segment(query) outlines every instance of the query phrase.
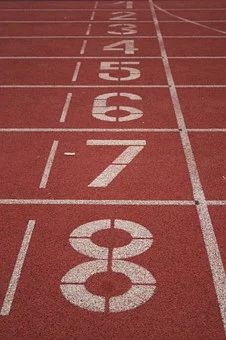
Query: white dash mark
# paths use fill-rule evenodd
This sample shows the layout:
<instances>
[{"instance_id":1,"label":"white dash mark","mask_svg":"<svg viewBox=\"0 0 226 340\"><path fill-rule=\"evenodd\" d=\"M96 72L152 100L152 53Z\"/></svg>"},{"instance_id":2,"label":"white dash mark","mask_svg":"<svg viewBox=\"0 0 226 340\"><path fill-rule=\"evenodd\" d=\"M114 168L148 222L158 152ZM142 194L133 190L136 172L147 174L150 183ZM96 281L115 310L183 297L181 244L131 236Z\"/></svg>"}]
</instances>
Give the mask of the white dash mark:
<instances>
[{"instance_id":1,"label":"white dash mark","mask_svg":"<svg viewBox=\"0 0 226 340\"><path fill-rule=\"evenodd\" d=\"M64 155L69 156L74 156L75 154L75 152L64 152Z\"/></svg>"},{"instance_id":2,"label":"white dash mark","mask_svg":"<svg viewBox=\"0 0 226 340\"><path fill-rule=\"evenodd\" d=\"M74 73L72 78L72 82L76 82L78 77L79 72L81 64L81 62L77 62Z\"/></svg>"},{"instance_id":3,"label":"white dash mark","mask_svg":"<svg viewBox=\"0 0 226 340\"><path fill-rule=\"evenodd\" d=\"M68 111L72 96L72 93L68 93L66 98L62 113L60 118L60 122L63 123L65 122Z\"/></svg>"},{"instance_id":4,"label":"white dash mark","mask_svg":"<svg viewBox=\"0 0 226 340\"><path fill-rule=\"evenodd\" d=\"M51 148L48 159L47 160L46 164L42 177L39 187L40 188L46 188L46 187L50 173L53 163L57 149L59 141L54 141Z\"/></svg>"},{"instance_id":5,"label":"white dash mark","mask_svg":"<svg viewBox=\"0 0 226 340\"><path fill-rule=\"evenodd\" d=\"M92 22L94 20L95 12L96 11L93 11L90 19Z\"/></svg>"},{"instance_id":6,"label":"white dash mark","mask_svg":"<svg viewBox=\"0 0 226 340\"><path fill-rule=\"evenodd\" d=\"M86 32L86 35L89 35L90 33L92 24L89 24Z\"/></svg>"},{"instance_id":7,"label":"white dash mark","mask_svg":"<svg viewBox=\"0 0 226 340\"><path fill-rule=\"evenodd\" d=\"M84 54L87 43L87 40L83 40L83 42L80 52L81 56L82 55Z\"/></svg>"},{"instance_id":8,"label":"white dash mark","mask_svg":"<svg viewBox=\"0 0 226 340\"><path fill-rule=\"evenodd\" d=\"M35 225L36 221L34 220L29 220L23 239L18 255L16 261L14 268L9 284L3 303L1 310L0 315L4 316L9 314L10 313L15 294L21 274L23 266L28 249L31 238Z\"/></svg>"}]
</instances>

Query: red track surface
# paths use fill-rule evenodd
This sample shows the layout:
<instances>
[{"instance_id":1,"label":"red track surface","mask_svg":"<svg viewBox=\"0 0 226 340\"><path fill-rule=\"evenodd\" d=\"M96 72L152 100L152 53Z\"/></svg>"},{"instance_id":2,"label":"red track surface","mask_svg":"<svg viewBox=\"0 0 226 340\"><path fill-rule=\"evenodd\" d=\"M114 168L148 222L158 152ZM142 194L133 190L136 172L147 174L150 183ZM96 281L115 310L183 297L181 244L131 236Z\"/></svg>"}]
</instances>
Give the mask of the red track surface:
<instances>
[{"instance_id":1,"label":"red track surface","mask_svg":"<svg viewBox=\"0 0 226 340\"><path fill-rule=\"evenodd\" d=\"M224 0L170 1L135 0L131 1L0 1L0 158L0 273L0 339L76 339L80 340L225 339L226 323L226 281L225 277L226 255L225 223L226 217L226 175L225 170L226 92L226 5Z\"/></svg>"}]
</instances>

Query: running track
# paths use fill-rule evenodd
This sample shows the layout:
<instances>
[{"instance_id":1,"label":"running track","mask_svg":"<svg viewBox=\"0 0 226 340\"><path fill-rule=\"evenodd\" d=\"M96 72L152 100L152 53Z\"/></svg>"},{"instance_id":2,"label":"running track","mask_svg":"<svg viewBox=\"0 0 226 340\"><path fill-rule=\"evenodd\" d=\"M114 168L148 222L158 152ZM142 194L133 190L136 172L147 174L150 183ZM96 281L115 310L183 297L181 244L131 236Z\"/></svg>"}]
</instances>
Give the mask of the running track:
<instances>
[{"instance_id":1,"label":"running track","mask_svg":"<svg viewBox=\"0 0 226 340\"><path fill-rule=\"evenodd\" d=\"M0 339L76 339L80 340L215 339L225 339L226 323L226 285L225 276L226 254L225 228L226 212L226 165L225 161L226 103L226 2L222 0L156 1L149 0L101 1L0 1L0 156L0 227Z\"/></svg>"}]
</instances>

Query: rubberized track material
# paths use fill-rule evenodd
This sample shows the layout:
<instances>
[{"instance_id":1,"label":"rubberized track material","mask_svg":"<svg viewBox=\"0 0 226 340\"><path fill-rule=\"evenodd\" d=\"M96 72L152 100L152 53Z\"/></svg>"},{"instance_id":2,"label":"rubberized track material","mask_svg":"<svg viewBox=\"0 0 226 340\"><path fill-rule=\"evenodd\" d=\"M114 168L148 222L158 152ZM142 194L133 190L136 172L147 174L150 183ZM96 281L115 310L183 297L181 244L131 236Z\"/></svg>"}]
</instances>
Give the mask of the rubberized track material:
<instances>
[{"instance_id":1,"label":"rubberized track material","mask_svg":"<svg viewBox=\"0 0 226 340\"><path fill-rule=\"evenodd\" d=\"M0 339L76 339L81 340L226 339L226 243L225 232L226 210L226 164L225 160L226 138L226 72L226 3L222 0L176 1L153 0L101 1L0 1L0 157Z\"/></svg>"}]
</instances>

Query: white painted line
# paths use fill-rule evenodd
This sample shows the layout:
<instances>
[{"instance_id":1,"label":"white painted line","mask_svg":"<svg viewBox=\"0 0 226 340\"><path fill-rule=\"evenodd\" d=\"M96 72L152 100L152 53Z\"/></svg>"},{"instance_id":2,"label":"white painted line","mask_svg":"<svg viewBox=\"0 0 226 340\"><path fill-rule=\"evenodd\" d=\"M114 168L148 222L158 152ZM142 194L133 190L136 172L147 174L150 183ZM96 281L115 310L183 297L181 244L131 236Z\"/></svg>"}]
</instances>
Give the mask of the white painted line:
<instances>
[{"instance_id":1,"label":"white painted line","mask_svg":"<svg viewBox=\"0 0 226 340\"><path fill-rule=\"evenodd\" d=\"M57 149L59 141L54 141L51 148L46 164L42 177L39 187L40 188L46 188L46 187L49 177L53 163Z\"/></svg>"},{"instance_id":2,"label":"white painted line","mask_svg":"<svg viewBox=\"0 0 226 340\"><path fill-rule=\"evenodd\" d=\"M90 23L90 21L88 20L79 20L61 21L63 20L55 21L46 20L38 21L39 20L28 21L8 20L0 20L0 24L11 24L9 23L18 24L38 24L36 23L43 24L47 24L45 23L52 24L56 24L81 23ZM112 21L105 20L99 21L93 20L92 23L109 23ZM136 23L150 23L150 21L140 20L142 21L136 21ZM126 20L122 22L125 23L131 23L131 21L127 20L126 22Z\"/></svg>"},{"instance_id":3,"label":"white painted line","mask_svg":"<svg viewBox=\"0 0 226 340\"><path fill-rule=\"evenodd\" d=\"M30 85L26 84L28 85L0 85L0 88L112 88L114 87L113 83L112 85L32 85L34 84ZM168 85L123 85L118 85L117 83L117 88L168 88ZM201 86L194 86L197 87L203 87ZM222 87L226 87L226 84L225 86ZM187 86L182 86L185 87Z\"/></svg>"},{"instance_id":4,"label":"white painted line","mask_svg":"<svg viewBox=\"0 0 226 340\"><path fill-rule=\"evenodd\" d=\"M87 40L83 40L83 42L80 52L81 56L82 55L84 54L87 43Z\"/></svg>"},{"instance_id":5,"label":"white painted line","mask_svg":"<svg viewBox=\"0 0 226 340\"><path fill-rule=\"evenodd\" d=\"M47 35L39 36L26 36L20 35L22 36L0 36L0 39L76 39L80 38L82 39L86 38L91 39L105 39L107 38L116 39L115 35L90 36L84 35L79 36L73 35L65 35L59 36L55 35L51 36ZM226 39L226 36L221 35L215 36L217 35L192 35L194 36L186 35L166 35L162 38L169 39ZM127 35L123 35L124 38L135 39L141 39L139 38L148 39L156 39L156 35L139 35L135 36ZM146 58L152 58L147 56L146 56ZM143 56L139 56L140 59ZM101 57L98 58L102 58L102 55Z\"/></svg>"},{"instance_id":6,"label":"white painted line","mask_svg":"<svg viewBox=\"0 0 226 340\"><path fill-rule=\"evenodd\" d=\"M94 9L97 9L98 5L98 1L95 1Z\"/></svg>"},{"instance_id":7,"label":"white painted line","mask_svg":"<svg viewBox=\"0 0 226 340\"><path fill-rule=\"evenodd\" d=\"M89 35L91 30L92 24L89 24L86 32L86 36ZM91 38L93 37L88 37Z\"/></svg>"},{"instance_id":8,"label":"white painted line","mask_svg":"<svg viewBox=\"0 0 226 340\"><path fill-rule=\"evenodd\" d=\"M97 146L109 146L109 145L113 146L117 145L122 146L135 146L139 145L140 146L144 146L146 145L146 141L142 140L87 140L87 142L86 144L90 146L92 145Z\"/></svg>"},{"instance_id":9,"label":"white painted line","mask_svg":"<svg viewBox=\"0 0 226 340\"><path fill-rule=\"evenodd\" d=\"M0 39L82 39L86 38L91 39L105 39L107 38L116 39L116 36L114 35L90 36L89 37L90 31L89 27L90 29L92 25L93 24L89 24L87 30L86 35L77 35L79 36L73 35L72 36L66 35L58 36L54 35L50 36L48 35L38 36L22 36L24 35L18 36L0 36ZM151 38L156 39L156 36L142 35L133 36L129 35L123 35L123 38L135 39L139 39L141 38L146 39L150 39ZM222 36L218 36L216 37L220 37ZM118 36L117 39L118 41Z\"/></svg>"},{"instance_id":10,"label":"white painted line","mask_svg":"<svg viewBox=\"0 0 226 340\"><path fill-rule=\"evenodd\" d=\"M20 133L25 132L30 132L28 133L35 132L155 132L160 133L176 132L180 131L176 128L174 129L162 128L118 128L120 129L114 128L105 128L107 129L101 128L0 128L0 133L4 133L9 132L7 133L18 132Z\"/></svg>"},{"instance_id":11,"label":"white painted line","mask_svg":"<svg viewBox=\"0 0 226 340\"><path fill-rule=\"evenodd\" d=\"M75 156L75 152L64 152L64 155L69 156Z\"/></svg>"},{"instance_id":12,"label":"white painted line","mask_svg":"<svg viewBox=\"0 0 226 340\"><path fill-rule=\"evenodd\" d=\"M66 11L93 11L93 9L87 8L60 8L62 9L56 8L50 8L52 9L46 8L19 8L21 9L15 8L1 8L0 10L3 11L30 11L28 12L37 11L52 12L61 11L59 12ZM226 12L226 7L219 8L213 7L215 8L186 8L182 7L184 8L164 8L165 10L182 11L220 11L225 10ZM94 9L101 12L102 11L111 11L109 12L115 11L119 11L119 8L100 8L94 7ZM142 12L146 12L148 10L144 8L134 8L133 10Z\"/></svg>"},{"instance_id":13,"label":"white painted line","mask_svg":"<svg viewBox=\"0 0 226 340\"><path fill-rule=\"evenodd\" d=\"M207 203L209 205L215 205L219 206L222 205L226 205L226 200L208 200Z\"/></svg>"},{"instance_id":14,"label":"white painted line","mask_svg":"<svg viewBox=\"0 0 226 340\"><path fill-rule=\"evenodd\" d=\"M95 11L93 11L90 18L90 21L93 21L95 16Z\"/></svg>"},{"instance_id":15,"label":"white painted line","mask_svg":"<svg viewBox=\"0 0 226 340\"><path fill-rule=\"evenodd\" d=\"M148 60L157 59L161 60L163 58L160 56L152 56L132 57L109 57L89 56L84 57L76 56L26 56L16 56L18 57L7 56L1 57L0 55L0 60L13 60L40 59L47 59L51 60L58 59L66 60L81 59L83 60L88 59L86 60L93 59L101 60L104 59L113 59L111 58L118 59L132 59L139 60L137 59L144 60ZM218 59L226 59L226 56L168 56L168 59Z\"/></svg>"},{"instance_id":16,"label":"white painted line","mask_svg":"<svg viewBox=\"0 0 226 340\"><path fill-rule=\"evenodd\" d=\"M4 316L9 315L12 307L12 305L16 291L19 281L25 260L29 245L35 225L36 221L34 220L29 220L22 242L16 261L12 275L9 284L3 303L1 310L0 315Z\"/></svg>"},{"instance_id":17,"label":"white painted line","mask_svg":"<svg viewBox=\"0 0 226 340\"><path fill-rule=\"evenodd\" d=\"M196 23L211 23L226 22L226 20L195 20ZM177 20L158 20L159 23L178 23L182 24L185 22L181 20L183 19L179 19Z\"/></svg>"},{"instance_id":18,"label":"white painted line","mask_svg":"<svg viewBox=\"0 0 226 340\"><path fill-rule=\"evenodd\" d=\"M17 133L17 132L21 133L28 132L30 133L35 132L68 132L136 132L169 133L178 133L180 129L176 128L0 128L0 133L11 133L13 132ZM224 133L226 132L226 128L202 128L204 129L196 128L187 128L188 133L189 132L195 132L200 133L204 132L205 134L206 132L213 133Z\"/></svg>"},{"instance_id":19,"label":"white painted line","mask_svg":"<svg viewBox=\"0 0 226 340\"><path fill-rule=\"evenodd\" d=\"M31 84L23 85L1 85L0 83L0 88L112 88L114 87L113 83L112 85L35 85ZM200 84L198 85L175 85L175 88L226 88L226 84L224 85L206 85ZM169 88L169 85L117 85L117 88Z\"/></svg>"},{"instance_id":20,"label":"white painted line","mask_svg":"<svg viewBox=\"0 0 226 340\"><path fill-rule=\"evenodd\" d=\"M226 7L219 8L213 7L215 8L163 8L166 10L182 11L203 11L201 10L206 11L215 11L216 9L216 11L220 10L218 11L226 10Z\"/></svg>"},{"instance_id":21,"label":"white painted line","mask_svg":"<svg viewBox=\"0 0 226 340\"><path fill-rule=\"evenodd\" d=\"M155 8L164 13L181 20L184 22L190 23L194 25L199 26L203 28L205 28L219 33L226 34L226 31L221 31L223 30L216 29L212 27L205 25L202 24L197 22L197 21L190 20L180 16L178 16L160 7L156 5L154 5Z\"/></svg>"},{"instance_id":22,"label":"white painted line","mask_svg":"<svg viewBox=\"0 0 226 340\"><path fill-rule=\"evenodd\" d=\"M125 206L129 205L133 205L144 206L144 205L151 206L165 206L195 205L195 202L190 200L84 200L64 199L0 199L0 205L120 205Z\"/></svg>"},{"instance_id":23,"label":"white painted line","mask_svg":"<svg viewBox=\"0 0 226 340\"><path fill-rule=\"evenodd\" d=\"M60 118L60 122L63 123L65 122L67 115L71 100L72 97L72 93L68 93L66 98L62 113Z\"/></svg>"},{"instance_id":24,"label":"white painted line","mask_svg":"<svg viewBox=\"0 0 226 340\"><path fill-rule=\"evenodd\" d=\"M202 186L193 152L185 122L181 108L178 96L170 66L163 39L156 14L155 9L155 5L153 4L153 0L149 0L150 7L159 43L161 54L163 58L163 63L169 87L171 97L174 108L175 114L179 128L181 128L180 135L186 161L191 182L194 199L200 203L196 206L205 245L213 278L216 293L223 323L226 332L226 277L220 253L211 220L209 213L207 204Z\"/></svg>"},{"instance_id":25,"label":"white painted line","mask_svg":"<svg viewBox=\"0 0 226 340\"><path fill-rule=\"evenodd\" d=\"M188 128L187 131L192 132L215 132L219 133L220 132L224 132L222 133L226 132L226 128L206 128L202 129L198 128Z\"/></svg>"},{"instance_id":26,"label":"white painted line","mask_svg":"<svg viewBox=\"0 0 226 340\"><path fill-rule=\"evenodd\" d=\"M16 56L18 57L12 56L3 56L5 57L0 57L0 59L5 60L9 59L10 60L25 59L23 60L30 59L48 59L52 60L57 59L67 60L67 59L71 60L76 59L95 59L99 60L106 59L138 59L136 60L143 59L161 59L161 57L159 56L146 56L140 57L132 56L126 57L120 56L122 57L112 56L106 56L108 57L102 56L104 57L98 56L55 56Z\"/></svg>"},{"instance_id":27,"label":"white painted line","mask_svg":"<svg viewBox=\"0 0 226 340\"><path fill-rule=\"evenodd\" d=\"M72 82L76 82L78 77L79 71L81 66L81 62L77 62L75 68L72 79Z\"/></svg>"}]
</instances>

